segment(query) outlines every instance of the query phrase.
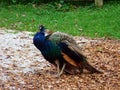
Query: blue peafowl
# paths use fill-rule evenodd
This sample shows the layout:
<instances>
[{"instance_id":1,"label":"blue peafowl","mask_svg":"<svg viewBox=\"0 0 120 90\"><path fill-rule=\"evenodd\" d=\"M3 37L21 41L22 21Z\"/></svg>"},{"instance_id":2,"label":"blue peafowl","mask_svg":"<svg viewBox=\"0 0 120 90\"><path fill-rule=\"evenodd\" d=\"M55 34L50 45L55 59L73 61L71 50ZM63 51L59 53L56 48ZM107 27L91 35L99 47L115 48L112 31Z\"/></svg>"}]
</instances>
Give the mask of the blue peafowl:
<instances>
[{"instance_id":1,"label":"blue peafowl","mask_svg":"<svg viewBox=\"0 0 120 90\"><path fill-rule=\"evenodd\" d=\"M72 36L70 36L64 33L58 32L51 33L46 36L45 33L46 33L45 29L46 28L42 25L39 26L40 31L36 33L33 39L33 44L34 44L36 48L40 50L45 59L55 66L57 67L57 71L59 76L63 73L63 71L68 73L71 74L75 74L77 72L82 73L83 71L83 69L85 69L89 71L91 72L89 73L101 73L103 72L99 71L90 65L86 59L86 57L81 53L81 49L80 48L75 41Z\"/></svg>"}]
</instances>

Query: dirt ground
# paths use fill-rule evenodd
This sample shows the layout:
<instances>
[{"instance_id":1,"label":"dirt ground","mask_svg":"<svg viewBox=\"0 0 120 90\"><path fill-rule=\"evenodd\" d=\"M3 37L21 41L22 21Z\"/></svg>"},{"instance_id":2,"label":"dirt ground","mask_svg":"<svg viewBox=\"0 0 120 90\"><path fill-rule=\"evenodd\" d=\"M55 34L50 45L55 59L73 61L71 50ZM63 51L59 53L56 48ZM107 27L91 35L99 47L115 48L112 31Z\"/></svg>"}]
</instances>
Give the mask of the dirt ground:
<instances>
[{"instance_id":1,"label":"dirt ground","mask_svg":"<svg viewBox=\"0 0 120 90\"><path fill-rule=\"evenodd\" d=\"M120 90L120 40L104 39L106 38L96 39L90 39L82 37L74 37L75 39L82 49L82 51L87 58L88 58L88 62L93 66L99 70L103 72L103 74L92 74L86 73L74 75L65 74L65 73L60 77L56 77L55 75L57 71L55 67L47 62L42 56L40 52L35 48L32 42L32 36L30 36L31 32L24 32L14 33L16 32L10 30L8 31L1 29L0 32L0 90Z\"/></svg>"}]
</instances>

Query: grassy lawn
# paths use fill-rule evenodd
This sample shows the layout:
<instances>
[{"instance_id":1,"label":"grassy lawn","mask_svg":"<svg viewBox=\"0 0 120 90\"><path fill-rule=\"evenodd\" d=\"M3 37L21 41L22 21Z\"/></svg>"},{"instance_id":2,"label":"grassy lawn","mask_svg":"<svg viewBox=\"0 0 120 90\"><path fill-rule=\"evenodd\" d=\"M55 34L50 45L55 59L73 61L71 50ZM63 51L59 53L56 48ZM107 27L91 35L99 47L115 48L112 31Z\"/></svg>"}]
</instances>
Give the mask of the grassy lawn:
<instances>
[{"instance_id":1,"label":"grassy lawn","mask_svg":"<svg viewBox=\"0 0 120 90\"><path fill-rule=\"evenodd\" d=\"M62 11L57 11L54 7L49 4L39 5L40 6L35 6L31 4L25 5L12 5L8 6L3 4L0 4L0 27L4 27L9 29L22 30L33 31L37 31L39 25L41 24L45 25L48 29L55 31L59 31L68 33L69 34L76 35L80 36L80 35L94 38L97 37L109 37L113 38L120 39L120 1L111 1L109 2L104 4L103 8L95 8L92 3L92 5L81 6L76 8L77 9L73 9L66 12Z\"/></svg>"}]
</instances>

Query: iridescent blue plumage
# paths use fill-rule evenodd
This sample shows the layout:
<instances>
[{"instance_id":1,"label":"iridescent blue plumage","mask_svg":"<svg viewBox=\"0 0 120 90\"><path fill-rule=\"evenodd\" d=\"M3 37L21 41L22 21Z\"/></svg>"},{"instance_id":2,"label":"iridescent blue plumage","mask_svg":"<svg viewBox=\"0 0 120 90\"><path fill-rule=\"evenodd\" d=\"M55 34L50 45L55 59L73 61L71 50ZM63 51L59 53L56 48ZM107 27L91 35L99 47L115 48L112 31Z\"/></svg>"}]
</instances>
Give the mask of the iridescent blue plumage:
<instances>
[{"instance_id":1,"label":"iridescent blue plumage","mask_svg":"<svg viewBox=\"0 0 120 90\"><path fill-rule=\"evenodd\" d=\"M55 64L56 57L57 58L61 58L61 52L60 47L59 47L55 44L50 41L51 40L46 39L45 33L45 29L44 26L40 26L41 28L40 27L40 32L37 32L34 37L33 40L34 45L38 48L36 49L39 49L46 60L53 64Z\"/></svg>"}]
</instances>

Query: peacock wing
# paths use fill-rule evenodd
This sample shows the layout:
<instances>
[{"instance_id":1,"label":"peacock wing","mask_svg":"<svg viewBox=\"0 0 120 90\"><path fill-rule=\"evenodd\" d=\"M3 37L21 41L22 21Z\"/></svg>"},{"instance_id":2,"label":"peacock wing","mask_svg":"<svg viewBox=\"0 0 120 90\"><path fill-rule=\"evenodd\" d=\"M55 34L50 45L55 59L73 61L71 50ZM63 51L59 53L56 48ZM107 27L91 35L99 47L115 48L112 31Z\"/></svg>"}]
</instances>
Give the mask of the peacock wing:
<instances>
[{"instance_id":1,"label":"peacock wing","mask_svg":"<svg viewBox=\"0 0 120 90\"><path fill-rule=\"evenodd\" d=\"M61 48L62 50L62 52L61 52L63 56L64 59L69 63L74 66L79 66L79 64L80 64L84 61L85 57L84 54L83 56L80 50L82 50L77 46L76 45L76 44L71 43L67 41L62 41L62 42L58 44Z\"/></svg>"}]
</instances>

